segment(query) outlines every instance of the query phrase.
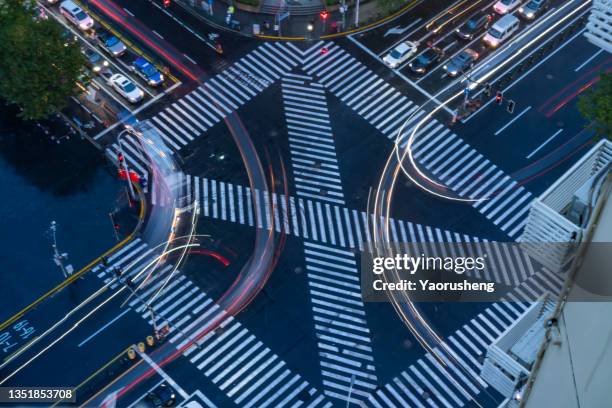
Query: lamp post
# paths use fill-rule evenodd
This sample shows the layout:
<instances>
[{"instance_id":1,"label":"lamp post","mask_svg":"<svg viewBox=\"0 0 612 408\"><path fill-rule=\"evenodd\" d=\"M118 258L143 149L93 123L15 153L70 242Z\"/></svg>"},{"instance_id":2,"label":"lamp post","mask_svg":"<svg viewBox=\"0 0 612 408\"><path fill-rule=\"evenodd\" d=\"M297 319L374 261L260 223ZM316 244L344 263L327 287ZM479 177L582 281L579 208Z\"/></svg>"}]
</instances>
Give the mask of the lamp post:
<instances>
[{"instance_id":1,"label":"lamp post","mask_svg":"<svg viewBox=\"0 0 612 408\"><path fill-rule=\"evenodd\" d=\"M68 258L68 253L62 253L58 250L56 237L57 225L56 221L52 221L49 230L51 234L52 239L53 259L56 264L60 267L65 278L67 278L72 275L73 271L72 265L64 265L64 261Z\"/></svg>"}]
</instances>

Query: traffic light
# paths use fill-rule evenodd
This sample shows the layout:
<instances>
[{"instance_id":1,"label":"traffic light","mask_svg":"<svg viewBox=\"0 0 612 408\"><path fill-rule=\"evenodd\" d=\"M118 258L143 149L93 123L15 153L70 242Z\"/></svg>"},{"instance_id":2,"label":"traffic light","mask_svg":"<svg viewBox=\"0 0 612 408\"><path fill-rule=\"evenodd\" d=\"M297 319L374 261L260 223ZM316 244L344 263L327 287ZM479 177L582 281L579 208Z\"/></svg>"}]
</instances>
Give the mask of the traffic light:
<instances>
[{"instance_id":1,"label":"traffic light","mask_svg":"<svg viewBox=\"0 0 612 408\"><path fill-rule=\"evenodd\" d=\"M507 109L508 113L513 113L515 106L515 102L513 100L509 100L508 102Z\"/></svg>"},{"instance_id":2,"label":"traffic light","mask_svg":"<svg viewBox=\"0 0 612 408\"><path fill-rule=\"evenodd\" d=\"M171 0L163 0L163 5L166 9L167 8L170 6L171 2Z\"/></svg>"},{"instance_id":3,"label":"traffic light","mask_svg":"<svg viewBox=\"0 0 612 408\"><path fill-rule=\"evenodd\" d=\"M499 91L497 91L495 98L495 102L499 105L501 105L503 101L503 92Z\"/></svg>"},{"instance_id":4,"label":"traffic light","mask_svg":"<svg viewBox=\"0 0 612 408\"><path fill-rule=\"evenodd\" d=\"M492 94L492 85L490 83L486 83L485 85L484 92L487 97L490 97Z\"/></svg>"},{"instance_id":5,"label":"traffic light","mask_svg":"<svg viewBox=\"0 0 612 408\"><path fill-rule=\"evenodd\" d=\"M327 20L327 19L329 15L327 11L325 10L324 10L320 12L320 15L319 13L321 19L326 20Z\"/></svg>"}]
</instances>

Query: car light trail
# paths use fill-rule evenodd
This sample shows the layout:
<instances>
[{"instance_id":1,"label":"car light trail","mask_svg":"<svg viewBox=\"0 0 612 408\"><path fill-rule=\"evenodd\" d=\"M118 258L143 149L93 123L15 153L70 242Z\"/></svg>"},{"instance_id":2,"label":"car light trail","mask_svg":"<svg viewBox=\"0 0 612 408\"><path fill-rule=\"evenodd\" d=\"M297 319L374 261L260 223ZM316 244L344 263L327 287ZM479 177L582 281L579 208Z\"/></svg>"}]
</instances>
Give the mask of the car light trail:
<instances>
[{"instance_id":1,"label":"car light trail","mask_svg":"<svg viewBox=\"0 0 612 408\"><path fill-rule=\"evenodd\" d=\"M198 81L202 74L201 72L195 72L182 63L166 49L171 49L173 54L182 55L178 52L170 48L169 44L165 44L165 49L160 47L149 38L149 36L143 34L143 31L150 31L141 25L137 21L116 5L111 0L91 0L89 2L105 13L109 17L160 55L164 57L178 68L181 72L194 81ZM133 21L128 23L128 19Z\"/></svg>"}]
</instances>

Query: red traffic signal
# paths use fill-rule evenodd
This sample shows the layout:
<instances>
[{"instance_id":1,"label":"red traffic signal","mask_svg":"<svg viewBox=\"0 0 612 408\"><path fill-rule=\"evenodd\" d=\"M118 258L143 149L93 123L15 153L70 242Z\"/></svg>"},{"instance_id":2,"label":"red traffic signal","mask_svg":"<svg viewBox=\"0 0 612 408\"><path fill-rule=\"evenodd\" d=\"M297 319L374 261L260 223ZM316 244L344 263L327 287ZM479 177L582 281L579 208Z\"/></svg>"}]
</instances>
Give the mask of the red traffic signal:
<instances>
[{"instance_id":1,"label":"red traffic signal","mask_svg":"<svg viewBox=\"0 0 612 408\"><path fill-rule=\"evenodd\" d=\"M500 91L496 92L495 101L498 105L502 104L503 98L503 93Z\"/></svg>"},{"instance_id":2,"label":"red traffic signal","mask_svg":"<svg viewBox=\"0 0 612 408\"><path fill-rule=\"evenodd\" d=\"M167 8L170 6L171 2L171 0L163 0L163 5L166 9Z\"/></svg>"},{"instance_id":3,"label":"red traffic signal","mask_svg":"<svg viewBox=\"0 0 612 408\"><path fill-rule=\"evenodd\" d=\"M329 16L328 12L326 11L321 11L319 15L320 15L321 19L326 20Z\"/></svg>"},{"instance_id":4,"label":"red traffic signal","mask_svg":"<svg viewBox=\"0 0 612 408\"><path fill-rule=\"evenodd\" d=\"M140 176L135 172L130 170L129 175L130 181L134 183L139 183L140 181ZM125 170L122 169L118 171L119 179L123 180L127 180L127 174Z\"/></svg>"},{"instance_id":5,"label":"red traffic signal","mask_svg":"<svg viewBox=\"0 0 612 408\"><path fill-rule=\"evenodd\" d=\"M118 156L118 160L121 164L124 160L124 156L120 153Z\"/></svg>"}]
</instances>

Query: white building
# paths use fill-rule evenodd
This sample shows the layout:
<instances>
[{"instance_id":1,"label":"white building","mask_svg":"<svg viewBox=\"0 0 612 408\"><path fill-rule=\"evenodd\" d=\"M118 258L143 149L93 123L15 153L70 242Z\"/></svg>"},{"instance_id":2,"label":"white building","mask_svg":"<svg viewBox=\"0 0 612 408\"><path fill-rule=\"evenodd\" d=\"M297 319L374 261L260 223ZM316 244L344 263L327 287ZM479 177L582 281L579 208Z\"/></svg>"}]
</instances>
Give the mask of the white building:
<instances>
[{"instance_id":1,"label":"white building","mask_svg":"<svg viewBox=\"0 0 612 408\"><path fill-rule=\"evenodd\" d=\"M519 240L523 250L540 263L555 273L561 273L571 260L573 252L582 239L586 226L600 193L600 187L609 171L612 160L612 141L602 140L591 149L571 168L537 198L533 201L525 228Z\"/></svg>"},{"instance_id":2,"label":"white building","mask_svg":"<svg viewBox=\"0 0 612 408\"><path fill-rule=\"evenodd\" d=\"M603 49L608 52L612 52L612 0L593 0L592 10L586 27L585 35L590 42Z\"/></svg>"}]
</instances>

